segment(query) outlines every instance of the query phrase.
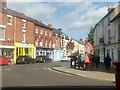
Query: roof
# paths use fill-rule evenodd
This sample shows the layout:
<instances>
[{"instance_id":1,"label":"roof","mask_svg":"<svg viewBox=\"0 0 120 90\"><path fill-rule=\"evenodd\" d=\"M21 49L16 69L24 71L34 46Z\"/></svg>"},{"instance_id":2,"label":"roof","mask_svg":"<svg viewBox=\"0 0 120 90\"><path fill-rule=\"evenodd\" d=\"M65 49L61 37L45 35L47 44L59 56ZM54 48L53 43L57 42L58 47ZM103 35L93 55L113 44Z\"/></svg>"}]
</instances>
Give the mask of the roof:
<instances>
[{"instance_id":1,"label":"roof","mask_svg":"<svg viewBox=\"0 0 120 90\"><path fill-rule=\"evenodd\" d=\"M109 22L112 22L118 19L119 17L120 19L120 13L119 13Z\"/></svg>"},{"instance_id":2,"label":"roof","mask_svg":"<svg viewBox=\"0 0 120 90\"><path fill-rule=\"evenodd\" d=\"M58 29L53 28L53 33L55 34L62 35L62 32Z\"/></svg>"},{"instance_id":3,"label":"roof","mask_svg":"<svg viewBox=\"0 0 120 90\"><path fill-rule=\"evenodd\" d=\"M49 27L42 23L37 20L34 19L29 17L22 13L15 11L11 9L7 8L6 9L2 7L0 10L0 12L1 12L12 15L13 16L21 18L27 20L34 22L36 25L41 25L39 26L44 27L50 29Z\"/></svg>"},{"instance_id":4,"label":"roof","mask_svg":"<svg viewBox=\"0 0 120 90\"><path fill-rule=\"evenodd\" d=\"M114 9L113 7L103 18L99 21L98 22L94 27L94 30L98 24L106 17L115 10Z\"/></svg>"}]
</instances>

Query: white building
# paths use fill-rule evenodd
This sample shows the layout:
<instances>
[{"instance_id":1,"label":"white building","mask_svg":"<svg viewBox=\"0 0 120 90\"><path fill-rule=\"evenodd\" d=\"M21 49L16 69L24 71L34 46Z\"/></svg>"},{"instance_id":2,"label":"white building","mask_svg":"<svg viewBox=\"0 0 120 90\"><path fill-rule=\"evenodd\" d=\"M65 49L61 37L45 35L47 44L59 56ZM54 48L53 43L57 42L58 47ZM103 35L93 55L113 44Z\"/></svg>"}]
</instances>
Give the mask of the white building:
<instances>
[{"instance_id":1,"label":"white building","mask_svg":"<svg viewBox=\"0 0 120 90\"><path fill-rule=\"evenodd\" d=\"M94 30L94 45L95 53L99 55L100 57L100 61L103 62L104 60L104 58L107 54L108 53L112 59L113 61L118 60L120 60L120 19L118 19L114 21L113 21L116 16L118 16L118 13L120 13L120 5L118 5L118 6L114 8L110 8L108 9L108 13L95 25Z\"/></svg>"}]
</instances>

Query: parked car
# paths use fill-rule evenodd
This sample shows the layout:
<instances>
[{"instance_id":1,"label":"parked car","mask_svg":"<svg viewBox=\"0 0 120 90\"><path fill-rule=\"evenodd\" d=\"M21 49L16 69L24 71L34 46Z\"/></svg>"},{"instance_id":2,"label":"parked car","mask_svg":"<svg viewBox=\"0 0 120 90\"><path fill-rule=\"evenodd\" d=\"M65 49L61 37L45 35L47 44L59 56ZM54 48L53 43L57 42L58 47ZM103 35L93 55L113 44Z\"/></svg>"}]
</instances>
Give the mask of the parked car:
<instances>
[{"instance_id":1,"label":"parked car","mask_svg":"<svg viewBox=\"0 0 120 90\"><path fill-rule=\"evenodd\" d=\"M70 61L71 57L67 56L65 56L61 58L61 61Z\"/></svg>"},{"instance_id":2,"label":"parked car","mask_svg":"<svg viewBox=\"0 0 120 90\"><path fill-rule=\"evenodd\" d=\"M36 56L35 60L37 64L38 63L41 63L52 62L52 59L47 56Z\"/></svg>"},{"instance_id":3,"label":"parked car","mask_svg":"<svg viewBox=\"0 0 120 90\"><path fill-rule=\"evenodd\" d=\"M26 64L33 63L34 64L35 63L35 59L34 59L30 56L28 55L24 55L26 56L18 56L16 60L16 64Z\"/></svg>"},{"instance_id":4,"label":"parked car","mask_svg":"<svg viewBox=\"0 0 120 90\"><path fill-rule=\"evenodd\" d=\"M0 65L9 65L11 63L11 59L4 56L0 56Z\"/></svg>"}]
</instances>

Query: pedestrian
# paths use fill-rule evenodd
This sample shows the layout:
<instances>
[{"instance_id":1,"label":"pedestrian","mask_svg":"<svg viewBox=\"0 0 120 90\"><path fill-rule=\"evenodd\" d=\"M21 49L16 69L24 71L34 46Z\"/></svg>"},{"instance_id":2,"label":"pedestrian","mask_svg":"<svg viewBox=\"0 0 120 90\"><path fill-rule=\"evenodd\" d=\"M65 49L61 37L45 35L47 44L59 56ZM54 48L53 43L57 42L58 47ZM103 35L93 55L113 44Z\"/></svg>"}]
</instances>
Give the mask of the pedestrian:
<instances>
[{"instance_id":1,"label":"pedestrian","mask_svg":"<svg viewBox=\"0 0 120 90\"><path fill-rule=\"evenodd\" d=\"M109 55L108 53L104 60L105 68L106 66L106 72L107 70L110 71L111 65L111 59Z\"/></svg>"},{"instance_id":2,"label":"pedestrian","mask_svg":"<svg viewBox=\"0 0 120 90\"><path fill-rule=\"evenodd\" d=\"M98 68L99 62L100 64L100 59L98 55L95 54L94 58L95 68Z\"/></svg>"},{"instance_id":3,"label":"pedestrian","mask_svg":"<svg viewBox=\"0 0 120 90\"><path fill-rule=\"evenodd\" d=\"M82 69L83 71L84 67L84 55L82 53L80 56L80 69Z\"/></svg>"},{"instance_id":4,"label":"pedestrian","mask_svg":"<svg viewBox=\"0 0 120 90\"><path fill-rule=\"evenodd\" d=\"M86 53L88 52L85 52L84 61L84 70L88 70L88 64L90 63L88 54Z\"/></svg>"},{"instance_id":5,"label":"pedestrian","mask_svg":"<svg viewBox=\"0 0 120 90\"><path fill-rule=\"evenodd\" d=\"M77 58L74 54L72 57L71 55L71 68L76 68L76 62Z\"/></svg>"}]
</instances>

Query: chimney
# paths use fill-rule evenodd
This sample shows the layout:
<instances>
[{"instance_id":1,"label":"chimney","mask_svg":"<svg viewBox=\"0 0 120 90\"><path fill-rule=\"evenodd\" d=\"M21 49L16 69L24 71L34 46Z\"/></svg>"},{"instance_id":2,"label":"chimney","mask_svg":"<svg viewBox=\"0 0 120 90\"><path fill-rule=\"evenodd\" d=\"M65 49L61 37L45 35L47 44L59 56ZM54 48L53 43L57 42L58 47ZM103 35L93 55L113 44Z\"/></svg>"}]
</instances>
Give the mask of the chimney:
<instances>
[{"instance_id":1,"label":"chimney","mask_svg":"<svg viewBox=\"0 0 120 90\"><path fill-rule=\"evenodd\" d=\"M58 28L58 30L62 31L62 28Z\"/></svg>"},{"instance_id":2,"label":"chimney","mask_svg":"<svg viewBox=\"0 0 120 90\"><path fill-rule=\"evenodd\" d=\"M7 1L5 0L0 0L0 7L8 8L7 7Z\"/></svg>"},{"instance_id":3,"label":"chimney","mask_svg":"<svg viewBox=\"0 0 120 90\"><path fill-rule=\"evenodd\" d=\"M47 26L50 28L54 28L51 26L53 25L49 23Z\"/></svg>"},{"instance_id":4,"label":"chimney","mask_svg":"<svg viewBox=\"0 0 120 90\"><path fill-rule=\"evenodd\" d=\"M108 12L112 10L114 8L111 6L108 7Z\"/></svg>"}]
</instances>

